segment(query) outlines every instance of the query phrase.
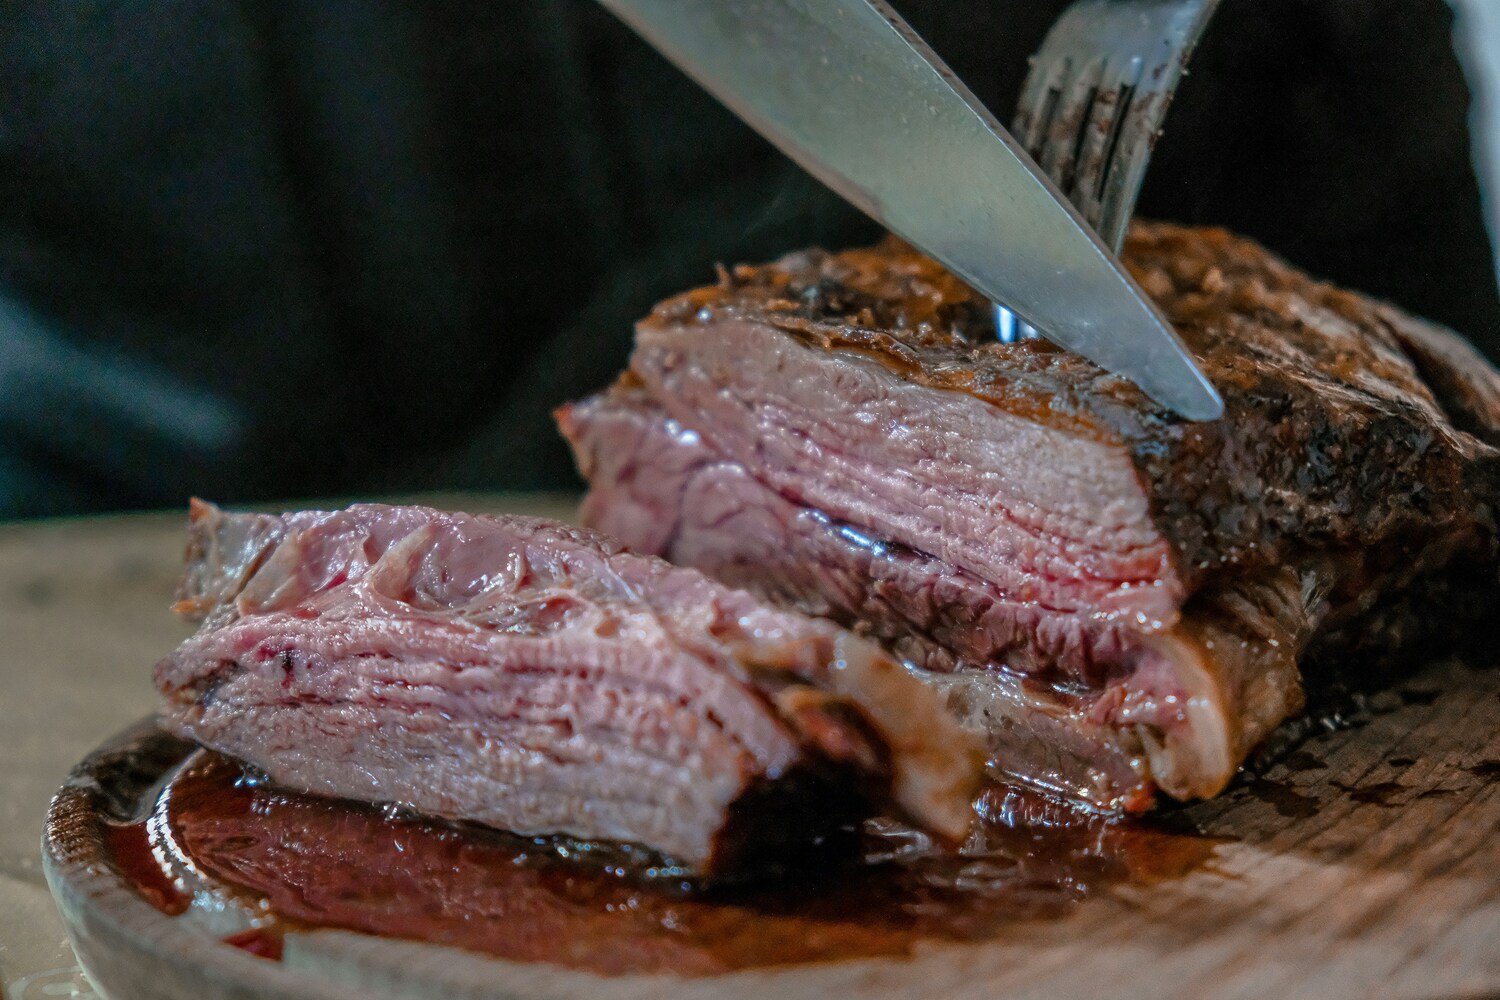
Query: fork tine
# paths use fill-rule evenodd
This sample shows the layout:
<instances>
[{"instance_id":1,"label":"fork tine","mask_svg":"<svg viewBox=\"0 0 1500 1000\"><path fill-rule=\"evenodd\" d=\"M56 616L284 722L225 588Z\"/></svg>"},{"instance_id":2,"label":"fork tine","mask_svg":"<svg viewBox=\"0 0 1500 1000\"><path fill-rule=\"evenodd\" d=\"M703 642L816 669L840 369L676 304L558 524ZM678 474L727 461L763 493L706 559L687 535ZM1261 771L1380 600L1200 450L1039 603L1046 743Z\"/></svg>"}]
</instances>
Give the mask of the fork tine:
<instances>
[{"instance_id":1,"label":"fork tine","mask_svg":"<svg viewBox=\"0 0 1500 1000\"><path fill-rule=\"evenodd\" d=\"M1075 0L1054 25L1031 62L1013 122L1012 135L1108 245L1119 252L1161 120L1193 43L1220 0ZM994 303L998 339L1006 343L1039 337L1040 332L1000 303Z\"/></svg>"},{"instance_id":2,"label":"fork tine","mask_svg":"<svg viewBox=\"0 0 1500 1000\"><path fill-rule=\"evenodd\" d=\"M1102 197L1109 176L1117 162L1116 157L1121 150L1119 140L1131 114L1143 60L1134 57L1123 65L1113 64L1105 67L1102 84L1095 98L1090 117L1081 130L1080 155L1074 169L1072 184L1065 191L1088 223L1098 231L1101 221Z\"/></svg>"},{"instance_id":3,"label":"fork tine","mask_svg":"<svg viewBox=\"0 0 1500 1000\"><path fill-rule=\"evenodd\" d=\"M1013 133L1018 142L1035 159L1054 120L1061 96L1070 77L1072 65L1068 58L1053 58L1044 50L1033 57L1015 118Z\"/></svg>"},{"instance_id":4,"label":"fork tine","mask_svg":"<svg viewBox=\"0 0 1500 1000\"><path fill-rule=\"evenodd\" d=\"M1191 50L1220 0L1075 0L1056 21L1032 62L1015 121L1017 139L1110 247L1119 250L1165 112Z\"/></svg>"},{"instance_id":5,"label":"fork tine","mask_svg":"<svg viewBox=\"0 0 1500 1000\"><path fill-rule=\"evenodd\" d=\"M1104 68L1103 58L1095 58L1077 67L1077 71L1070 77L1059 99L1057 109L1042 140L1042 147L1035 158L1043 170L1065 191L1071 187L1083 136L1081 127L1089 121Z\"/></svg>"},{"instance_id":6,"label":"fork tine","mask_svg":"<svg viewBox=\"0 0 1500 1000\"><path fill-rule=\"evenodd\" d=\"M1131 112L1124 117L1107 177L1102 179L1100 222L1096 230L1105 242L1118 251L1127 231L1150 159L1181 77L1186 73L1185 65L1205 24L1217 5L1218 0L1203 0L1196 7L1185 6L1181 9L1179 29L1184 33L1176 47L1169 46L1155 51L1143 61Z\"/></svg>"},{"instance_id":7,"label":"fork tine","mask_svg":"<svg viewBox=\"0 0 1500 1000\"><path fill-rule=\"evenodd\" d=\"M1133 110L1122 122L1111 164L1103 183L1095 228L1101 239L1116 250L1122 245L1150 159L1150 153L1159 133L1159 125L1171 96L1158 90L1138 93Z\"/></svg>"}]
</instances>

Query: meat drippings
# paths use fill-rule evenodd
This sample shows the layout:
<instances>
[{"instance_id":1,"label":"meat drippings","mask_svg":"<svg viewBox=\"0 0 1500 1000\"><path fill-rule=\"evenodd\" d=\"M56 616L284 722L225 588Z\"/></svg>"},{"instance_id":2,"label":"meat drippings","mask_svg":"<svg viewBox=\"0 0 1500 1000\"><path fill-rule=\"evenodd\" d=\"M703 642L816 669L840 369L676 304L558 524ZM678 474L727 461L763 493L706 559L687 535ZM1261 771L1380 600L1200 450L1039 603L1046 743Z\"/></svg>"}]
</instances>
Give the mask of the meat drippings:
<instances>
[{"instance_id":1,"label":"meat drippings","mask_svg":"<svg viewBox=\"0 0 1500 1000\"><path fill-rule=\"evenodd\" d=\"M227 758L202 751L165 787L145 828L172 843L119 860L121 871L151 901L182 898L161 891L176 875L142 868L141 859L181 857L219 893L238 899L262 919L255 941L280 940L280 932L336 928L459 947L512 960L552 963L607 974L662 972L702 976L738 969L910 953L919 942L986 940L1018 921L1059 917L1090 896L1185 875L1206 863L1220 841L1134 822L1107 822L1046 798L995 784L977 802L983 821L960 852L940 851L924 834L883 819L865 825L862 862L799 883L699 894L675 872L643 867L630 853L596 845L529 840L482 828L428 820L366 805L290 793L256 780ZM253 951L272 958L280 949Z\"/></svg>"}]
</instances>

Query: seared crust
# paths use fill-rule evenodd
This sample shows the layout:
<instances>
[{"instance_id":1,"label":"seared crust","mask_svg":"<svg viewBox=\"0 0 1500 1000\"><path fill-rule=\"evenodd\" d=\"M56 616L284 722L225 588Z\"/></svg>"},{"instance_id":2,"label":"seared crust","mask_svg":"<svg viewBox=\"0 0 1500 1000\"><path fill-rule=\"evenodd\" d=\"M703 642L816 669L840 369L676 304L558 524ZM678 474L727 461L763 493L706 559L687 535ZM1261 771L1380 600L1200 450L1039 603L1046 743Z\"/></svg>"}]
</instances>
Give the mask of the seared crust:
<instances>
[{"instance_id":1,"label":"seared crust","mask_svg":"<svg viewBox=\"0 0 1500 1000\"><path fill-rule=\"evenodd\" d=\"M1179 576L1191 592L1211 573L1258 570L1325 551L1351 563L1343 576L1352 594L1376 578L1401 588L1419 567L1437 562L1425 551L1434 544L1493 562L1495 547L1493 503L1500 490L1500 375L1458 337L1390 306L1314 280L1248 240L1218 230L1138 223L1127 242L1124 261L1167 314L1225 398L1225 418L1209 423L1184 422L1148 399L1130 382L1044 342L998 343L987 302L937 264L892 238L875 247L832 254L812 249L766 266L739 266L711 285L660 304L645 324L711 323L733 317L763 321L827 350L856 350L889 366L909 381L974 394L1014 414L1126 447L1150 496L1155 522L1175 551Z\"/></svg>"}]
</instances>

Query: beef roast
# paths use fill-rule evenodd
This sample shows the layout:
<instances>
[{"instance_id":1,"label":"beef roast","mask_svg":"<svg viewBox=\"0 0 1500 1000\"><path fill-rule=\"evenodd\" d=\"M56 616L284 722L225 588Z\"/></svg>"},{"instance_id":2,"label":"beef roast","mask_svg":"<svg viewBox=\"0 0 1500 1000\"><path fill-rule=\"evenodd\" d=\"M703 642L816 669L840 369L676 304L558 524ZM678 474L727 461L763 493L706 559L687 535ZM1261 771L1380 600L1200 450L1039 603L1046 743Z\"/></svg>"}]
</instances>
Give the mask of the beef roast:
<instances>
[{"instance_id":1,"label":"beef roast","mask_svg":"<svg viewBox=\"0 0 1500 1000\"><path fill-rule=\"evenodd\" d=\"M950 718L935 694L875 645L824 622L779 609L659 559L626 553L601 535L541 520L449 514L425 508L361 505L333 513L232 514L195 502L179 612L202 622L197 632L155 668L165 721L179 733L252 764L298 791L409 805L427 814L471 820L520 833L640 843L707 878L779 863L795 845L811 843L882 803L950 838L966 831L981 760L979 745Z\"/></svg>"},{"instance_id":2,"label":"beef roast","mask_svg":"<svg viewBox=\"0 0 1500 1000\"><path fill-rule=\"evenodd\" d=\"M584 519L641 552L654 553L879 638L948 695L954 710L988 737L996 768L1109 809L1143 809L1160 789L1179 799L1215 795L1257 743L1303 704L1302 665L1373 663L1409 645L1436 605L1455 615L1457 594L1484 608L1495 591L1495 500L1500 494L1500 376L1460 338L1384 305L1312 280L1250 242L1218 230L1142 224L1131 234L1123 259L1170 317L1227 402L1222 420L1184 423L1125 380L1043 342L997 343L987 303L935 263L897 242L836 254L812 251L722 274L719 283L666 301L640 324L629 370L611 390L558 413L590 486Z\"/></svg>"}]
</instances>

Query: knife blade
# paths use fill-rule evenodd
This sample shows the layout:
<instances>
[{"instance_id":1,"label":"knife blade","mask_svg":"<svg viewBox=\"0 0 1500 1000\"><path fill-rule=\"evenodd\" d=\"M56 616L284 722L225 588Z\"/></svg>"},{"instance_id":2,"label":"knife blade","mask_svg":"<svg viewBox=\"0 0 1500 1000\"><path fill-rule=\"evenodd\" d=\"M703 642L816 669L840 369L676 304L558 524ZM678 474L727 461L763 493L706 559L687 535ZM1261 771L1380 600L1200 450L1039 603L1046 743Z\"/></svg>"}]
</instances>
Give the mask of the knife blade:
<instances>
[{"instance_id":1,"label":"knife blade","mask_svg":"<svg viewBox=\"0 0 1500 1000\"><path fill-rule=\"evenodd\" d=\"M1062 195L994 118L902 19L881 0L599 0L680 68L805 169L857 207L939 261L981 293L1002 303L1053 341L1132 381L1152 398L1190 420L1216 419L1223 402L1166 320Z\"/></svg>"}]
</instances>

